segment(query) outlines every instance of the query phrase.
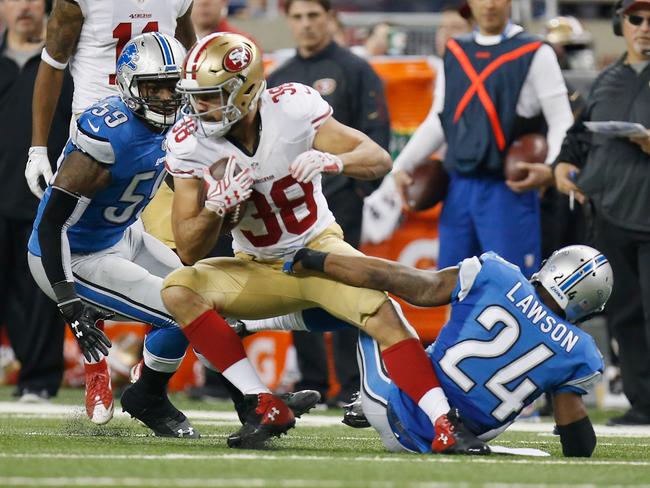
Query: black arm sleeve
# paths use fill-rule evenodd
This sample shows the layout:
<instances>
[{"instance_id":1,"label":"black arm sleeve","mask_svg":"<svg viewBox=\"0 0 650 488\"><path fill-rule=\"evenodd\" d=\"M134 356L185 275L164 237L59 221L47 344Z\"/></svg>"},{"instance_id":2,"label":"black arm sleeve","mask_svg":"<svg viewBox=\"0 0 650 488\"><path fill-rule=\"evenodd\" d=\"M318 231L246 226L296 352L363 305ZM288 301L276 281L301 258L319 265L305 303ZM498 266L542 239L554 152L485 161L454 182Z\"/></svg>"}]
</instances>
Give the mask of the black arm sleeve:
<instances>
[{"instance_id":1,"label":"black arm sleeve","mask_svg":"<svg viewBox=\"0 0 650 488\"><path fill-rule=\"evenodd\" d=\"M560 436L563 454L567 457L590 457L595 449L596 443L596 436L588 415L580 420L564 426L557 426L557 430Z\"/></svg>"},{"instance_id":2,"label":"black arm sleeve","mask_svg":"<svg viewBox=\"0 0 650 488\"><path fill-rule=\"evenodd\" d=\"M41 251L41 260L48 280L56 291L55 284L66 281L73 282L70 264L70 252L66 235L67 229L79 219L89 203L89 199L54 186L47 203L38 229L38 238Z\"/></svg>"}]
</instances>

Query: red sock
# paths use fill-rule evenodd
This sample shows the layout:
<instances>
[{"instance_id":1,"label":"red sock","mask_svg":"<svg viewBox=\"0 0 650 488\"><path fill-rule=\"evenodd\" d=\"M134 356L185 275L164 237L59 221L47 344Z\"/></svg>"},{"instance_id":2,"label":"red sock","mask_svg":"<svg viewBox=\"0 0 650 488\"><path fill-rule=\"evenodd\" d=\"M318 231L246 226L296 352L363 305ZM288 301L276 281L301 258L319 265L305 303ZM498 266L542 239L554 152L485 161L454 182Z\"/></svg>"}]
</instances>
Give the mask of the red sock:
<instances>
[{"instance_id":1,"label":"red sock","mask_svg":"<svg viewBox=\"0 0 650 488\"><path fill-rule=\"evenodd\" d=\"M198 317L184 328L182 330L194 348L198 351L216 368L222 372L235 363L247 357L240 338L217 312L211 309Z\"/></svg>"},{"instance_id":2,"label":"red sock","mask_svg":"<svg viewBox=\"0 0 650 488\"><path fill-rule=\"evenodd\" d=\"M382 352L382 357L390 377L394 383L417 403L430 390L440 385L429 358L418 339L413 338L404 340L390 347Z\"/></svg>"}]
</instances>

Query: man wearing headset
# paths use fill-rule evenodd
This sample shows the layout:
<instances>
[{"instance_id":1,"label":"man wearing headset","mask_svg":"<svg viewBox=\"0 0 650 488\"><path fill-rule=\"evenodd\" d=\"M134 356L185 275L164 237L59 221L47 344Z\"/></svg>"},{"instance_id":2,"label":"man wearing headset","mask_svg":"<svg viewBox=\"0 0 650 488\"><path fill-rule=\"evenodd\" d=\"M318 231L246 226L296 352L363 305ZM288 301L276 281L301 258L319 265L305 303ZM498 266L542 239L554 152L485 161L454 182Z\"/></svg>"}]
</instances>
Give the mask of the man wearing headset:
<instances>
[{"instance_id":1,"label":"man wearing headset","mask_svg":"<svg viewBox=\"0 0 650 488\"><path fill-rule=\"evenodd\" d=\"M616 4L613 21L615 34L624 38L627 50L618 60L603 71L593 84L586 108L568 133L554 167L557 189L592 207L594 216L592 232L595 246L608 256L618 283L609 302L608 315L614 335L618 342L624 391L632 407L623 415L609 420L609 425L637 425L650 424L650 278L650 215L647 210L650 199L650 116L648 109L650 102L650 1L622 0ZM589 121L616 121L635 122L646 128L633 137L612 137L589 132L584 123Z\"/></svg>"}]
</instances>

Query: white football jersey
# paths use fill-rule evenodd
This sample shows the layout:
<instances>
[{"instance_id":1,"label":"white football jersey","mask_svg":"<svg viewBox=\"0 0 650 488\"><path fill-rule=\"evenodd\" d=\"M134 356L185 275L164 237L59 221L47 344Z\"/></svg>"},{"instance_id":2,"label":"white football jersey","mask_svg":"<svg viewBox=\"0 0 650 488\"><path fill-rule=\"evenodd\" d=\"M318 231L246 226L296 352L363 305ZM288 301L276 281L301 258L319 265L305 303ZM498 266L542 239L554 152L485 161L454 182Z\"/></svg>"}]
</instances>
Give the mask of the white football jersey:
<instances>
[{"instance_id":1,"label":"white football jersey","mask_svg":"<svg viewBox=\"0 0 650 488\"><path fill-rule=\"evenodd\" d=\"M241 166L250 168L254 178L253 194L246 204L245 212L236 228L232 230L234 252L241 251L265 260L280 259L291 255L336 221L322 192L320 173L308 183L299 183L289 173L289 166L299 154L311 150L317 129L332 115L332 109L315 90L298 83L290 83L264 91L260 97L261 132L258 146L253 154L225 137L197 137L194 124L189 118L181 119L167 135L167 169L176 178L202 178L203 170L222 158L234 155Z\"/></svg>"},{"instance_id":2,"label":"white football jersey","mask_svg":"<svg viewBox=\"0 0 650 488\"><path fill-rule=\"evenodd\" d=\"M158 31L174 37L177 19L185 14L193 0L73 0L78 4L84 16L84 20L77 47L69 62L70 69L74 82L74 91L72 107L73 113L78 114L98 100L117 94L117 87L115 83L115 71L117 58L125 44L133 37L148 32Z\"/></svg>"}]
</instances>

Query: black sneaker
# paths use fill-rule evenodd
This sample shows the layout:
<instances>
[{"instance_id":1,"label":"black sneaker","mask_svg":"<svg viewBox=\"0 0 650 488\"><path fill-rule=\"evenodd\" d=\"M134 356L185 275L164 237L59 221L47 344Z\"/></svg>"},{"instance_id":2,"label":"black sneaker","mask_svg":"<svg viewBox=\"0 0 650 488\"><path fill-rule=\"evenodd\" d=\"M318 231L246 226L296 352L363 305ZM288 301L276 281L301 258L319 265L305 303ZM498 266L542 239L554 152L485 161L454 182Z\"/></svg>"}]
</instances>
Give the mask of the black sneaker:
<instances>
[{"instance_id":1,"label":"black sneaker","mask_svg":"<svg viewBox=\"0 0 650 488\"><path fill-rule=\"evenodd\" d=\"M172 404L166 395L162 396L151 395L140 391L135 385L130 385L123 392L121 398L122 410L143 423L154 432L155 436L164 437L187 438L197 439L201 436L191 425L187 417Z\"/></svg>"},{"instance_id":2,"label":"black sneaker","mask_svg":"<svg viewBox=\"0 0 650 488\"><path fill-rule=\"evenodd\" d=\"M244 399L245 417L246 421L242 426L239 431L230 435L227 440L228 447L236 448L259 449L263 447L266 440L274 436L279 437L295 426L295 418L291 409L277 396L270 393L261 393L256 395L245 395Z\"/></svg>"},{"instance_id":3,"label":"black sneaker","mask_svg":"<svg viewBox=\"0 0 650 488\"><path fill-rule=\"evenodd\" d=\"M435 436L432 442L432 453L451 454L485 455L491 452L487 444L480 440L463 425L457 408L452 408L448 413L439 417L435 423Z\"/></svg>"},{"instance_id":4,"label":"black sneaker","mask_svg":"<svg viewBox=\"0 0 650 488\"><path fill-rule=\"evenodd\" d=\"M650 414L648 414L633 408L631 408L621 416L610 418L605 425L610 426L623 426L646 425L650 425Z\"/></svg>"},{"instance_id":5,"label":"black sneaker","mask_svg":"<svg viewBox=\"0 0 650 488\"><path fill-rule=\"evenodd\" d=\"M366 428L371 426L362 410L362 404L359 392L356 392L352 395L350 403L343 405L344 413L342 423L353 428Z\"/></svg>"},{"instance_id":6,"label":"black sneaker","mask_svg":"<svg viewBox=\"0 0 650 488\"><path fill-rule=\"evenodd\" d=\"M291 409L295 417L298 418L307 413L319 403L321 396L319 392L315 390L302 390L295 392L291 392L278 395L283 402Z\"/></svg>"}]
</instances>

